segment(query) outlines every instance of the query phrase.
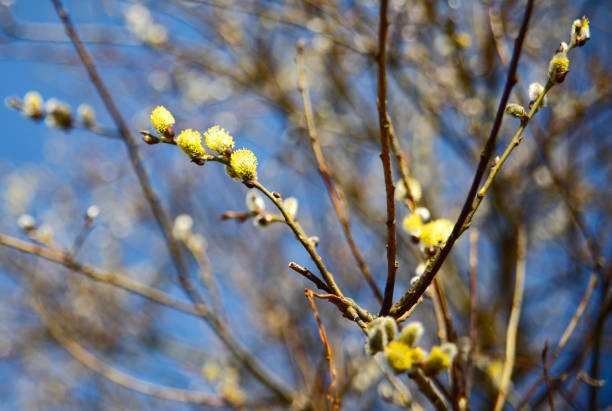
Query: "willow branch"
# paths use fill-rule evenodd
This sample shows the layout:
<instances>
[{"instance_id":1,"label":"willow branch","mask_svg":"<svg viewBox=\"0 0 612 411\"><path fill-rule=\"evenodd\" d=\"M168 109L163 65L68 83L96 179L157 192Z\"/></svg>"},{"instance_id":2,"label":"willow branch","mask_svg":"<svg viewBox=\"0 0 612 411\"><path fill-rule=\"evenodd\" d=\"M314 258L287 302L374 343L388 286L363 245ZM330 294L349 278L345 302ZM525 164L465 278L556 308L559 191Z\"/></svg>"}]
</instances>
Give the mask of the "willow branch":
<instances>
[{"instance_id":1,"label":"willow branch","mask_svg":"<svg viewBox=\"0 0 612 411\"><path fill-rule=\"evenodd\" d=\"M312 282L320 289L329 293L331 293L330 289L327 285L308 269L302 266L301 266L294 262L290 262L289 265L290 268L299 274L303 276Z\"/></svg>"},{"instance_id":2,"label":"willow branch","mask_svg":"<svg viewBox=\"0 0 612 411\"><path fill-rule=\"evenodd\" d=\"M194 304L182 301L160 290L138 282L126 276L116 273L106 271L76 262L68 254L45 247L20 240L0 233L0 244L58 263L93 280L111 285L141 296L155 302L183 312L203 318L211 327L215 333L225 345L252 374L256 378L279 396L289 403L291 396L264 372L250 355L234 339L227 329L225 323L212 313L205 304Z\"/></svg>"},{"instance_id":3,"label":"willow branch","mask_svg":"<svg viewBox=\"0 0 612 411\"><path fill-rule=\"evenodd\" d=\"M211 315L205 307L204 300L187 275L186 267L178 243L172 234L170 221L152 187L138 151L137 141L132 135L130 129L98 73L94 64L83 44L60 0L51 0L54 5L58 15L64 25L65 29L75 48L92 82L117 126L127 148L128 154L146 198L165 238L167 246L178 275L179 281L182 287L192 301L199 315L206 320L232 353L237 357L254 376L286 402L292 402L291 395L268 377L245 351L236 342L219 319Z\"/></svg>"},{"instance_id":4,"label":"willow branch","mask_svg":"<svg viewBox=\"0 0 612 411\"><path fill-rule=\"evenodd\" d=\"M93 84L116 125L127 149L129 158L148 203L157 222L160 227L179 278L180 283L190 298L195 303L202 303L203 299L198 293L188 277L185 263L181 254L179 245L172 235L170 220L162 207L159 199L152 189L149 178L138 150L137 141L133 136L128 125L99 74L91 58L60 0L51 0L63 24L67 34L71 40Z\"/></svg>"},{"instance_id":5,"label":"willow branch","mask_svg":"<svg viewBox=\"0 0 612 411\"><path fill-rule=\"evenodd\" d=\"M221 397L193 390L180 389L158 384L148 382L130 375L119 370L93 355L77 342L67 335L61 327L52 320L40 302L33 298L33 304L35 309L53 337L64 349L78 361L88 368L115 383L131 390L155 397L160 399L181 402L212 406L221 406L226 405L226 401Z\"/></svg>"},{"instance_id":6,"label":"willow branch","mask_svg":"<svg viewBox=\"0 0 612 411\"><path fill-rule=\"evenodd\" d=\"M191 303L182 301L160 290L138 282L125 275L106 271L87 265L79 263L69 255L63 252L54 250L41 245L25 241L0 233L0 244L62 265L73 271L84 275L95 281L105 283L122 289L168 307L190 314L198 316L198 312ZM205 306L200 309L204 310Z\"/></svg>"},{"instance_id":7,"label":"willow branch","mask_svg":"<svg viewBox=\"0 0 612 411\"><path fill-rule=\"evenodd\" d=\"M549 369L565 346L582 316L593 291L597 283L597 276L596 272L592 272L590 276L588 284L579 304L576 309L571 319L563 333L553 353L550 357L547 364ZM540 377L535 381L521 400L517 408L518 411L525 406L527 402L544 379L544 375L540 375Z\"/></svg>"},{"instance_id":8,"label":"willow branch","mask_svg":"<svg viewBox=\"0 0 612 411\"><path fill-rule=\"evenodd\" d=\"M468 400L470 394L473 378L473 360L477 342L477 318L478 314L477 307L477 280L478 258L478 230L474 229L470 234L469 263L469 336L470 343L466 367L466 396Z\"/></svg>"},{"instance_id":9,"label":"willow branch","mask_svg":"<svg viewBox=\"0 0 612 411\"><path fill-rule=\"evenodd\" d=\"M492 157L506 106L512 89L516 82L516 76L517 68L533 7L533 0L528 0L519 33L517 37L504 89L490 134L481 153L479 162L469 191L460 214L450 235L442 249L427 267L425 272L420 278L391 309L391 315L399 317L417 303L443 264L454 244L464 230L463 226L472 210L474 201L481 181Z\"/></svg>"},{"instance_id":10,"label":"willow branch","mask_svg":"<svg viewBox=\"0 0 612 411\"><path fill-rule=\"evenodd\" d=\"M285 208L280 198L276 196L258 181L252 181L253 186L261 192L274 203L285 219L287 224L308 253L317 267L323 278L333 294L342 297L343 295L336 283L334 277L327 269L324 264L313 243L308 238L299 224Z\"/></svg>"},{"instance_id":11,"label":"willow branch","mask_svg":"<svg viewBox=\"0 0 612 411\"><path fill-rule=\"evenodd\" d=\"M385 316L389 311L393 301L393 296L397 266L396 255L397 249L395 213L394 187L391 166L389 142L390 140L390 125L387 114L386 75L386 45L388 32L389 22L387 15L388 5L388 0L381 0L379 29L378 64L378 113L381 138L381 153L380 155L383 166L386 195L387 218L386 222L387 228L387 276L384 294L384 299L381 307L380 314Z\"/></svg>"},{"instance_id":12,"label":"willow branch","mask_svg":"<svg viewBox=\"0 0 612 411\"><path fill-rule=\"evenodd\" d=\"M336 369L334 363L333 353L330 346L325 329L321 321L317 311L313 296L314 292L311 290L306 289L305 294L310 302L314 317L317 323L320 337L325 349L325 356L329 364L330 370L331 381L326 393L328 399L332 406L332 410L335 411L339 410L340 406L340 402L336 385ZM336 397L332 396L331 393L336 387Z\"/></svg>"},{"instance_id":13,"label":"willow branch","mask_svg":"<svg viewBox=\"0 0 612 411\"><path fill-rule=\"evenodd\" d=\"M496 411L500 411L503 407L510 383L515 360L516 344L519 321L522 304L524 288L525 270L526 235L523 227L519 228L517 246L517 259L515 279L515 285L510 316L507 327L505 359L503 367L501 380L499 386L499 390L494 409Z\"/></svg>"},{"instance_id":14,"label":"willow branch","mask_svg":"<svg viewBox=\"0 0 612 411\"><path fill-rule=\"evenodd\" d=\"M319 171L325 184L337 216L340 222L350 249L360 269L363 276L377 298L382 304L383 298L355 242L349 223L349 211L345 195L341 186L336 182L333 172L328 166L319 143L315 124L311 102L307 87L306 75L304 65L304 46L302 42L299 42L297 48L298 89L301 93L308 132Z\"/></svg>"},{"instance_id":15,"label":"willow branch","mask_svg":"<svg viewBox=\"0 0 612 411\"><path fill-rule=\"evenodd\" d=\"M437 389L432 380L426 377L423 372L420 368L416 368L409 373L410 378L417 384L420 390L430 401L437 411L449 411L449 407L441 392Z\"/></svg>"},{"instance_id":16,"label":"willow branch","mask_svg":"<svg viewBox=\"0 0 612 411\"><path fill-rule=\"evenodd\" d=\"M402 181L406 189L406 200L408 206L411 211L414 211L416 207L416 202L410 188L409 179L409 172L406 158L400 145L399 140L391 122L388 112L387 115L387 121L389 124L389 132L391 148L395 155L401 175Z\"/></svg>"}]
</instances>

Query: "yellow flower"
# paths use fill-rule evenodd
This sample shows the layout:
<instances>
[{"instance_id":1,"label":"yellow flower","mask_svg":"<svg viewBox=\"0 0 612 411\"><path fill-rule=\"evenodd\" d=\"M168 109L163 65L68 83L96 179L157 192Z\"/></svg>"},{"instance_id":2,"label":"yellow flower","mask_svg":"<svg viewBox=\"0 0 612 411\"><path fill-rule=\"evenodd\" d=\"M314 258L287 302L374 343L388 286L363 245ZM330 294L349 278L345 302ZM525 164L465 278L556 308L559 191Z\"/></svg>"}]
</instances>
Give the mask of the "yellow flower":
<instances>
[{"instance_id":1,"label":"yellow flower","mask_svg":"<svg viewBox=\"0 0 612 411\"><path fill-rule=\"evenodd\" d=\"M423 361L423 360L425 356L425 351L419 347L414 347L411 352L411 355L413 364L417 364Z\"/></svg>"},{"instance_id":2,"label":"yellow flower","mask_svg":"<svg viewBox=\"0 0 612 411\"><path fill-rule=\"evenodd\" d=\"M175 122L175 120L171 113L163 106L157 106L152 112L150 117L154 128L160 136L173 137L172 126Z\"/></svg>"},{"instance_id":3,"label":"yellow flower","mask_svg":"<svg viewBox=\"0 0 612 411\"><path fill-rule=\"evenodd\" d=\"M549 75L552 81L558 83L562 83L568 71L569 64L569 60L565 52L561 52L556 54L551 60L549 64Z\"/></svg>"},{"instance_id":4,"label":"yellow flower","mask_svg":"<svg viewBox=\"0 0 612 411\"><path fill-rule=\"evenodd\" d=\"M406 232L412 236L416 237L420 237L422 232L423 227L423 223L420 215L416 213L412 213L404 218L403 222L403 226Z\"/></svg>"},{"instance_id":5,"label":"yellow flower","mask_svg":"<svg viewBox=\"0 0 612 411\"><path fill-rule=\"evenodd\" d=\"M247 149L239 149L231 154L230 163L230 168L236 176L244 181L255 180L257 177L256 169L258 164L257 159L253 152Z\"/></svg>"},{"instance_id":6,"label":"yellow flower","mask_svg":"<svg viewBox=\"0 0 612 411\"><path fill-rule=\"evenodd\" d=\"M177 144L185 153L191 157L200 157L206 154L201 144L201 136L198 131L194 131L190 129L185 129L187 130L183 130L177 139Z\"/></svg>"},{"instance_id":7,"label":"yellow flower","mask_svg":"<svg viewBox=\"0 0 612 411\"><path fill-rule=\"evenodd\" d=\"M447 369L451 364L457 352L456 345L448 343L440 346L434 346L431 352L425 360L423 366L425 373L431 376L435 375L441 371Z\"/></svg>"},{"instance_id":8,"label":"yellow flower","mask_svg":"<svg viewBox=\"0 0 612 411\"><path fill-rule=\"evenodd\" d=\"M579 46L583 46L590 38L590 30L589 21L584 15L581 19L577 19L573 22L571 32L572 41Z\"/></svg>"},{"instance_id":9,"label":"yellow flower","mask_svg":"<svg viewBox=\"0 0 612 411\"><path fill-rule=\"evenodd\" d=\"M413 367L413 365L417 364L422 361L424 354L423 350L418 347L413 348L399 341L391 341L385 350L385 354L389 367L398 373L406 371Z\"/></svg>"},{"instance_id":10,"label":"yellow flower","mask_svg":"<svg viewBox=\"0 0 612 411\"><path fill-rule=\"evenodd\" d=\"M210 128L204 133L206 146L221 155L225 154L226 150L234 148L234 142L232 136L219 126L218 125Z\"/></svg>"},{"instance_id":11,"label":"yellow flower","mask_svg":"<svg viewBox=\"0 0 612 411\"><path fill-rule=\"evenodd\" d=\"M389 367L396 372L402 372L406 371L411 368L413 362L411 353L412 349L411 347L398 341L391 341L386 348L385 353Z\"/></svg>"},{"instance_id":12,"label":"yellow flower","mask_svg":"<svg viewBox=\"0 0 612 411\"><path fill-rule=\"evenodd\" d=\"M38 119L44 117L43 106L43 100L41 96L38 92L34 91L30 91L25 94L22 108L22 112L24 115L33 119Z\"/></svg>"},{"instance_id":13,"label":"yellow flower","mask_svg":"<svg viewBox=\"0 0 612 411\"><path fill-rule=\"evenodd\" d=\"M453 230L454 224L450 221L446 219L439 219L426 224L422 227L422 231L420 239L425 245L430 246L443 246Z\"/></svg>"}]
</instances>

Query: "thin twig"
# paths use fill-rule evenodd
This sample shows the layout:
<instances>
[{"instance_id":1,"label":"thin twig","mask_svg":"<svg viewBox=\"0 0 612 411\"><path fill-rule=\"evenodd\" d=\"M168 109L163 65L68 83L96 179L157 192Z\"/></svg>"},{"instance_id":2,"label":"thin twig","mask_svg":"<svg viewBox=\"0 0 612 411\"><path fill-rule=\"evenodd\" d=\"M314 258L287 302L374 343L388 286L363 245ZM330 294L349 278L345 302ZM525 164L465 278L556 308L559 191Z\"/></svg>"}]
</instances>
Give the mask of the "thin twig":
<instances>
[{"instance_id":1,"label":"thin twig","mask_svg":"<svg viewBox=\"0 0 612 411\"><path fill-rule=\"evenodd\" d=\"M384 294L384 298L380 312L381 315L387 315L393 302L393 295L397 268L396 254L397 250L396 233L394 189L394 184L392 175L389 144L390 138L390 125L387 114L386 71L386 46L389 23L387 15L388 4L388 0L381 0L379 30L379 40L377 61L378 63L378 110L381 144L381 153L380 155L383 166L386 195L387 218L386 222L387 228L387 276Z\"/></svg>"},{"instance_id":2,"label":"thin twig","mask_svg":"<svg viewBox=\"0 0 612 411\"><path fill-rule=\"evenodd\" d=\"M469 264L469 314L469 337L470 343L467 360L466 369L466 398L469 400L473 379L473 359L476 351L477 335L477 318L478 314L477 307L477 279L478 257L478 237L479 233L477 229L473 229L470 233Z\"/></svg>"},{"instance_id":3,"label":"thin twig","mask_svg":"<svg viewBox=\"0 0 612 411\"><path fill-rule=\"evenodd\" d=\"M313 313L318 326L319 334L325 348L325 356L329 364L330 369L331 381L327 389L326 394L327 398L332 405L332 410L337 411L340 407L340 401L337 395L337 389L336 392L336 397L332 396L331 393L334 389L336 385L336 371L334 363L333 354L323 325L318 314L313 296L314 292L312 290L306 289L305 294L310 302Z\"/></svg>"},{"instance_id":4,"label":"thin twig","mask_svg":"<svg viewBox=\"0 0 612 411\"><path fill-rule=\"evenodd\" d=\"M409 182L409 172L406 157L403 152L389 116L387 112L387 121L389 124L389 132L391 147L395 155L398 165L403 183L406 189L406 202L410 210L414 211L416 207L416 201L412 193Z\"/></svg>"},{"instance_id":5,"label":"thin twig","mask_svg":"<svg viewBox=\"0 0 612 411\"><path fill-rule=\"evenodd\" d=\"M551 381L548 374L547 358L548 346L548 341L546 341L542 354L543 375L547 385L547 390L550 408L551 411L555 411L553 394Z\"/></svg>"},{"instance_id":6,"label":"thin twig","mask_svg":"<svg viewBox=\"0 0 612 411\"><path fill-rule=\"evenodd\" d=\"M590 299L593 290L597 283L597 276L596 272L592 272L589 279L587 287L575 312L563 333L554 352L549 358L547 366L550 368L557 357L565 346L577 325L583 314L587 304ZM544 378L542 374L532 385L527 391L517 407L517 410L522 409L533 394Z\"/></svg>"},{"instance_id":7,"label":"thin twig","mask_svg":"<svg viewBox=\"0 0 612 411\"><path fill-rule=\"evenodd\" d=\"M314 283L318 288L331 294L331 290L327 285L308 269L302 266L301 266L294 262L290 262L289 265L290 268Z\"/></svg>"},{"instance_id":8,"label":"thin twig","mask_svg":"<svg viewBox=\"0 0 612 411\"><path fill-rule=\"evenodd\" d=\"M92 59L83 44L60 0L51 0L63 25L77 52L93 84L98 92L117 127L126 145L129 157L137 176L140 185L165 238L168 249L177 272L180 284L193 303L201 317L205 319L229 349L257 379L269 388L284 401L290 403L292 399L288 391L272 380L238 344L226 329L225 324L216 317L211 315L205 304L204 300L188 276L186 266L178 243L172 234L171 226L169 218L162 207L160 201L154 192L138 151L137 141L132 135L129 127L97 71Z\"/></svg>"},{"instance_id":9,"label":"thin twig","mask_svg":"<svg viewBox=\"0 0 612 411\"><path fill-rule=\"evenodd\" d=\"M549 79L546 84L543 91L528 114L527 118L523 119L521 125L511 140L511 141L498 161L493 166L486 180L481 189L477 192L477 197L471 210L463 226L462 231L467 230L471 224L472 218L483 200L484 197L490 186L504 164L514 149L519 145L522 140L522 135L527 126L535 114L539 109L547 93L552 87L555 84Z\"/></svg>"},{"instance_id":10,"label":"thin twig","mask_svg":"<svg viewBox=\"0 0 612 411\"><path fill-rule=\"evenodd\" d=\"M460 214L450 235L442 249L428 266L425 272L420 278L392 308L389 314L399 317L417 303L419 299L431 282L443 264L454 244L464 230L463 226L472 209L474 199L477 193L478 188L493 155L503 116L512 89L516 81L516 72L533 7L533 0L528 0L526 6L520 30L516 40L512 58L508 72L506 83L498 108L491 132L486 142L469 191Z\"/></svg>"},{"instance_id":11,"label":"thin twig","mask_svg":"<svg viewBox=\"0 0 612 411\"><path fill-rule=\"evenodd\" d=\"M512 306L507 328L506 339L506 346L505 359L503 367L501 380L499 384L499 390L494 409L496 411L500 411L503 407L510 383L515 360L516 344L519 321L523 297L525 276L526 242L527 240L524 228L520 227L518 231L517 248L517 257L514 294L512 301Z\"/></svg>"},{"instance_id":12,"label":"thin twig","mask_svg":"<svg viewBox=\"0 0 612 411\"><path fill-rule=\"evenodd\" d=\"M218 396L192 390L180 389L158 384L148 382L130 375L117 369L98 358L89 352L82 346L65 333L59 325L53 321L42 305L37 299L33 299L33 304L36 311L53 337L63 347L77 360L88 368L115 383L131 390L135 391L161 399L180 402L214 406L222 406L226 404L225 400Z\"/></svg>"},{"instance_id":13,"label":"thin twig","mask_svg":"<svg viewBox=\"0 0 612 411\"><path fill-rule=\"evenodd\" d=\"M340 222L350 249L360 269L363 276L378 300L382 304L383 298L355 242L349 223L349 211L345 195L341 186L337 183L333 172L328 166L320 146L318 139L311 102L307 86L307 82L304 64L304 44L300 40L297 47L297 56L298 88L301 93L308 132L319 171L325 184L337 216Z\"/></svg>"},{"instance_id":14,"label":"thin twig","mask_svg":"<svg viewBox=\"0 0 612 411\"><path fill-rule=\"evenodd\" d=\"M0 244L29 254L38 256L52 262L58 263L93 280L111 285L141 296L155 302L186 313L198 316L198 312L192 304L178 299L160 290L138 282L127 276L120 274L106 271L87 265L79 263L73 259L67 254L41 245L28 242L0 233Z\"/></svg>"},{"instance_id":15,"label":"thin twig","mask_svg":"<svg viewBox=\"0 0 612 411\"><path fill-rule=\"evenodd\" d=\"M434 278L433 286L439 305L440 311L444 325L446 336L446 340L449 342L456 343L456 334L453 327L451 318L448 309L444 292L441 284L438 278ZM458 408L459 382L459 372L460 368L459 364L460 358L457 356L453 362L449 371L450 373L452 389L452 396L448 396L453 404L453 408Z\"/></svg>"},{"instance_id":16,"label":"thin twig","mask_svg":"<svg viewBox=\"0 0 612 411\"><path fill-rule=\"evenodd\" d=\"M418 386L420 390L430 401L437 411L449 411L449 407L441 392L437 389L432 380L426 377L423 372L420 368L416 368L408 374L415 382Z\"/></svg>"},{"instance_id":17,"label":"thin twig","mask_svg":"<svg viewBox=\"0 0 612 411\"><path fill-rule=\"evenodd\" d=\"M209 324L215 333L227 347L257 379L286 401L290 401L290 395L267 375L254 360L234 339L226 328L226 324L210 311L205 304L195 304L182 301L160 290L138 282L126 276L116 273L106 271L76 262L65 253L36 244L29 243L0 233L0 244L61 264L74 271L85 275L94 280L117 287L141 296L150 300L183 312L201 317Z\"/></svg>"},{"instance_id":18,"label":"thin twig","mask_svg":"<svg viewBox=\"0 0 612 411\"><path fill-rule=\"evenodd\" d=\"M330 288L333 294L342 297L343 295L336 283L332 274L328 271L313 244L308 238L299 224L285 208L280 198L277 197L258 181L252 181L252 186L260 191L275 204L285 219L285 220L300 242L306 250L319 270L326 283Z\"/></svg>"}]
</instances>

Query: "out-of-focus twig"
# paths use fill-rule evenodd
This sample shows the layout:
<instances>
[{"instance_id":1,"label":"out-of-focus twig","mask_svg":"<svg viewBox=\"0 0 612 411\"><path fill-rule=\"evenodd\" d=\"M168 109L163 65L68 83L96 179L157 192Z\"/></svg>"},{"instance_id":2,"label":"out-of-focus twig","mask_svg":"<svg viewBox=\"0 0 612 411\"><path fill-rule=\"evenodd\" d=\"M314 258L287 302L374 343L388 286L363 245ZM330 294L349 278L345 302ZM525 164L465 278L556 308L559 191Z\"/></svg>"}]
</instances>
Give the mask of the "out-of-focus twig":
<instances>
[{"instance_id":1,"label":"out-of-focus twig","mask_svg":"<svg viewBox=\"0 0 612 411\"><path fill-rule=\"evenodd\" d=\"M548 342L546 342L544 348L542 352L542 357L543 375L547 385L547 390L549 402L550 410L553 411L555 410L554 403L551 380L548 374L547 358L548 348Z\"/></svg>"},{"instance_id":2,"label":"out-of-focus twig","mask_svg":"<svg viewBox=\"0 0 612 411\"><path fill-rule=\"evenodd\" d=\"M138 151L137 141L133 136L124 118L98 73L96 67L62 4L61 0L51 0L90 78L117 126L127 148L128 154L146 198L165 238L168 249L176 269L181 286L192 301L200 316L204 318L228 348L258 380L269 388L284 401L290 403L292 399L288 391L270 378L266 374L248 353L243 350L233 338L222 321L210 314L210 310L205 309L205 301L188 276L186 266L178 243L172 234L169 217L162 208L160 200L154 192Z\"/></svg>"},{"instance_id":3,"label":"out-of-focus twig","mask_svg":"<svg viewBox=\"0 0 612 411\"><path fill-rule=\"evenodd\" d=\"M592 272L589 279L587 287L575 312L563 333L553 353L550 357L547 364L549 369L566 344L582 316L587 304L590 299L593 290L597 283L597 276L596 272ZM531 386L521 400L516 410L521 410L526 404L544 378L542 374Z\"/></svg>"},{"instance_id":4,"label":"out-of-focus twig","mask_svg":"<svg viewBox=\"0 0 612 411\"><path fill-rule=\"evenodd\" d=\"M432 380L426 377L423 372L420 368L416 368L408 374L412 378L418 386L421 391L430 401L433 404L437 411L449 411L449 407L441 392L437 389Z\"/></svg>"},{"instance_id":5,"label":"out-of-focus twig","mask_svg":"<svg viewBox=\"0 0 612 411\"><path fill-rule=\"evenodd\" d=\"M387 121L389 125L389 134L391 146L397 161L403 183L406 189L406 196L407 204L411 211L414 211L416 207L416 202L410 187L409 180L409 174L406 156L404 154L392 124L390 117L387 112Z\"/></svg>"},{"instance_id":6,"label":"out-of-focus twig","mask_svg":"<svg viewBox=\"0 0 612 411\"><path fill-rule=\"evenodd\" d=\"M192 304L177 299L169 294L157 289L141 283L121 274L106 271L87 265L79 263L69 255L60 251L57 251L44 246L28 242L0 233L0 244L29 254L38 256L47 260L58 263L74 271L82 274L94 280L114 286L141 296L155 302L183 312L195 315L199 315L197 311Z\"/></svg>"},{"instance_id":7,"label":"out-of-focus twig","mask_svg":"<svg viewBox=\"0 0 612 411\"><path fill-rule=\"evenodd\" d=\"M378 111L381 145L381 153L380 155L383 166L386 195L387 219L386 218L387 232L387 276L384 294L384 298L380 312L381 315L387 315L393 302L393 295L396 273L398 266L396 259L397 246L396 235L394 184L392 175L389 144L390 140L390 124L388 120L387 110L386 73L386 47L389 24L389 20L387 15L388 5L388 0L381 0L380 10L378 56L377 55L378 73L378 82L377 86L378 90Z\"/></svg>"},{"instance_id":8,"label":"out-of-focus twig","mask_svg":"<svg viewBox=\"0 0 612 411\"><path fill-rule=\"evenodd\" d=\"M325 348L325 356L329 364L330 369L331 381L326 393L328 399L332 405L332 410L337 411L340 407L340 401L337 395L337 389L336 392L336 396L330 395L336 386L336 371L334 363L333 353L330 346L325 329L321 321L317 311L313 296L314 292L312 290L306 289L305 294L311 304L312 311L316 321L317 321L320 338Z\"/></svg>"},{"instance_id":9,"label":"out-of-focus twig","mask_svg":"<svg viewBox=\"0 0 612 411\"><path fill-rule=\"evenodd\" d=\"M64 332L64 330L52 319L50 315L39 301L33 298L33 305L36 311L55 340L71 354L75 359L88 368L115 383L129 389L161 399L173 401L213 406L223 406L226 402L222 397L192 390L181 389L170 387L164 385L152 383L139 379L119 370L93 355L77 342Z\"/></svg>"},{"instance_id":10,"label":"out-of-focus twig","mask_svg":"<svg viewBox=\"0 0 612 411\"><path fill-rule=\"evenodd\" d=\"M470 233L469 264L469 288L470 292L469 299L469 337L470 343L467 360L466 369L466 396L469 401L469 399L473 378L473 360L477 342L477 318L478 314L477 299L477 280L478 258L478 239L479 233L477 229L473 229Z\"/></svg>"},{"instance_id":11,"label":"out-of-focus twig","mask_svg":"<svg viewBox=\"0 0 612 411\"><path fill-rule=\"evenodd\" d=\"M525 276L526 242L527 242L525 229L521 226L518 231L517 248L517 258L515 280L515 285L510 316L507 327L505 359L502 372L501 380L499 384L499 390L494 409L496 411L500 411L503 407L510 383L515 360L517 334L523 298Z\"/></svg>"},{"instance_id":12,"label":"out-of-focus twig","mask_svg":"<svg viewBox=\"0 0 612 411\"><path fill-rule=\"evenodd\" d=\"M344 192L341 186L336 182L333 172L328 166L320 146L318 139L311 102L307 87L306 74L304 64L304 44L300 40L297 47L297 57L298 87L302 97L308 133L318 167L332 201L333 207L340 222L350 249L360 269L363 276L378 300L382 304L383 298L355 242L349 223L348 206Z\"/></svg>"},{"instance_id":13,"label":"out-of-focus twig","mask_svg":"<svg viewBox=\"0 0 612 411\"><path fill-rule=\"evenodd\" d=\"M443 264L454 244L464 230L464 225L473 208L473 202L493 154L505 109L512 89L516 82L516 76L517 68L533 7L533 0L528 0L525 9L520 30L516 40L512 58L508 72L506 82L493 124L491 131L484 147L469 191L460 214L450 235L442 249L428 266L425 272L420 278L392 308L390 312L394 317L399 317L417 303L419 299L431 282Z\"/></svg>"}]
</instances>

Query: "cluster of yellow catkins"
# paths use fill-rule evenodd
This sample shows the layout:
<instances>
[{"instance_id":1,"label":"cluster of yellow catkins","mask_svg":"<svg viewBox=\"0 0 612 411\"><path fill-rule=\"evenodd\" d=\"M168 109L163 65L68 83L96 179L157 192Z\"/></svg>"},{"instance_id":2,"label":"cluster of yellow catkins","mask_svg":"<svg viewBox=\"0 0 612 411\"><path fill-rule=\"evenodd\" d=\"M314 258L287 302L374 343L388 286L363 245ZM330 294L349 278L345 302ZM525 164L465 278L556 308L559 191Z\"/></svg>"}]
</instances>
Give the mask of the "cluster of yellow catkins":
<instances>
[{"instance_id":1,"label":"cluster of yellow catkins","mask_svg":"<svg viewBox=\"0 0 612 411\"><path fill-rule=\"evenodd\" d=\"M215 153L229 160L227 171L230 176L238 180L247 181L257 180L257 174L256 170L258 163L257 159L252 151L245 149L239 149L234 151L234 141L232 136L220 126L216 125L204 132L205 142L206 147ZM181 132L174 142L193 160L205 161L209 155L202 145L202 135L197 130L187 129ZM174 118L170 112L163 106L157 106L151 114L151 120L154 128L160 137L165 138L173 138L174 133L171 128L175 122Z\"/></svg>"},{"instance_id":2,"label":"cluster of yellow catkins","mask_svg":"<svg viewBox=\"0 0 612 411\"><path fill-rule=\"evenodd\" d=\"M448 343L432 347L430 354L421 348L417 344L424 331L423 325L419 322L408 323L402 330L398 332L396 321L390 317L379 317L368 324L368 332L367 351L371 354L383 352L390 368L397 373L409 372L419 367L427 376L433 376L450 367L457 352L456 345Z\"/></svg>"},{"instance_id":3,"label":"cluster of yellow catkins","mask_svg":"<svg viewBox=\"0 0 612 411\"><path fill-rule=\"evenodd\" d=\"M403 228L412 236L416 238L427 246L434 246L441 247L445 244L453 229L454 225L452 222L446 219L439 219L426 223L423 222L420 214L416 213L411 213L403 219Z\"/></svg>"}]
</instances>

